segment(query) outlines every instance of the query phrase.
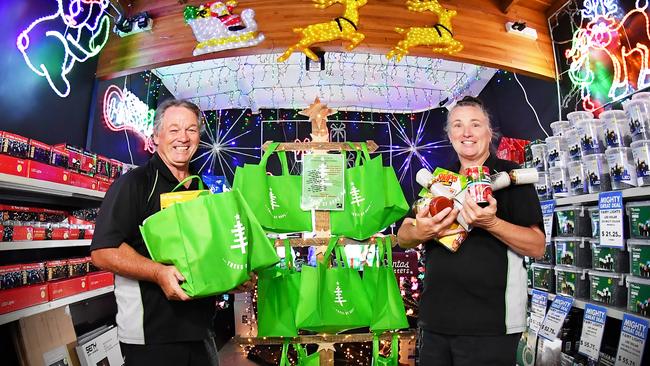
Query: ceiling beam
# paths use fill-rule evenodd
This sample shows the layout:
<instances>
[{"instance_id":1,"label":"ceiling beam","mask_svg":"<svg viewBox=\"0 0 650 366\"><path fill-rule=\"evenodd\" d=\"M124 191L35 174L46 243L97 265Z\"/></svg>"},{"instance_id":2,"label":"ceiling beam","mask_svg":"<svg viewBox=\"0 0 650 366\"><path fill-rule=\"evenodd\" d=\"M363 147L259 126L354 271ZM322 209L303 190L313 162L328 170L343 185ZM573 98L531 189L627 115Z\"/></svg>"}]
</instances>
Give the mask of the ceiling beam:
<instances>
[{"instance_id":1,"label":"ceiling beam","mask_svg":"<svg viewBox=\"0 0 650 366\"><path fill-rule=\"evenodd\" d=\"M560 9L572 0L555 0L546 11L546 18L548 19Z\"/></svg>"}]
</instances>

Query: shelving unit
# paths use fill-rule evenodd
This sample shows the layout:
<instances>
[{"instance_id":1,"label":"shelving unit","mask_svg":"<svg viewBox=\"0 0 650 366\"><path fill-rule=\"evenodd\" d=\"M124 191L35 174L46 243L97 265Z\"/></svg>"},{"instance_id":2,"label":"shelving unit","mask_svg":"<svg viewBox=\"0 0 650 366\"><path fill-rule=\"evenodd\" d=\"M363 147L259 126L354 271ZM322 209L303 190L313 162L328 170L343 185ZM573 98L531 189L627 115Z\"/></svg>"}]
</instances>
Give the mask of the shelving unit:
<instances>
[{"instance_id":1,"label":"shelving unit","mask_svg":"<svg viewBox=\"0 0 650 366\"><path fill-rule=\"evenodd\" d=\"M91 241L90 239L82 239L78 240L50 240L28 241L4 242L0 242L0 251L22 250L31 249L57 248L64 247L78 247L89 246Z\"/></svg>"},{"instance_id":2,"label":"shelving unit","mask_svg":"<svg viewBox=\"0 0 650 366\"><path fill-rule=\"evenodd\" d=\"M51 195L62 197L72 197L93 200L101 200L104 198L105 192L98 191L69 185L40 180L0 173L0 188L8 189L14 191L35 193Z\"/></svg>"},{"instance_id":3,"label":"shelving unit","mask_svg":"<svg viewBox=\"0 0 650 366\"><path fill-rule=\"evenodd\" d=\"M19 319L25 317L33 315L57 308L95 297L109 293L114 292L114 286L110 286L82 293L59 299L42 304L33 306L5 314L0 315L0 325L8 323Z\"/></svg>"},{"instance_id":4,"label":"shelving unit","mask_svg":"<svg viewBox=\"0 0 650 366\"><path fill-rule=\"evenodd\" d=\"M563 198L558 198L555 200L557 206L562 206L575 204L594 203L598 203L598 193L574 196ZM650 186L646 186L644 187L638 187L627 189L621 191L624 198L650 198Z\"/></svg>"}]
</instances>

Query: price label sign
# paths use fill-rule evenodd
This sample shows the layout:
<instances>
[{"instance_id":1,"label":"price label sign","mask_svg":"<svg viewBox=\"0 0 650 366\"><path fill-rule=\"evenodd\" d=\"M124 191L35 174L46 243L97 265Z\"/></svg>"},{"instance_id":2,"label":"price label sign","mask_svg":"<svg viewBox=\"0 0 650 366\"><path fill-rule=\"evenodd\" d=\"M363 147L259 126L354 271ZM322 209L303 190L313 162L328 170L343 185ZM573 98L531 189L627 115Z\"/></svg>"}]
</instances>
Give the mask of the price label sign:
<instances>
[{"instance_id":1,"label":"price label sign","mask_svg":"<svg viewBox=\"0 0 650 366\"><path fill-rule=\"evenodd\" d=\"M546 238L546 242L550 244L552 234L553 222L553 214L555 206L555 201L553 200L540 201L543 216Z\"/></svg>"},{"instance_id":2,"label":"price label sign","mask_svg":"<svg viewBox=\"0 0 650 366\"><path fill-rule=\"evenodd\" d=\"M565 319L572 306L574 298L557 295L553 301L550 308L543 321L538 334L545 339L552 341L556 339L559 334Z\"/></svg>"},{"instance_id":3,"label":"price label sign","mask_svg":"<svg viewBox=\"0 0 650 366\"><path fill-rule=\"evenodd\" d=\"M597 361L599 357L599 352L601 345L605 325L607 309L604 307L591 304L586 304L584 312L584 317L581 337L580 340L578 352L586 356L595 361Z\"/></svg>"},{"instance_id":4,"label":"price label sign","mask_svg":"<svg viewBox=\"0 0 650 366\"><path fill-rule=\"evenodd\" d=\"M622 192L618 191L614 192L603 192L599 193L599 213L600 241L600 245L614 247L623 248L624 244L623 229L623 201Z\"/></svg>"},{"instance_id":5,"label":"price label sign","mask_svg":"<svg viewBox=\"0 0 650 366\"><path fill-rule=\"evenodd\" d=\"M624 314L616 359L616 365L637 366L641 366L641 362L644 348L647 337L649 321L645 319L628 314Z\"/></svg>"},{"instance_id":6,"label":"price label sign","mask_svg":"<svg viewBox=\"0 0 650 366\"><path fill-rule=\"evenodd\" d=\"M547 305L548 299L548 293L533 288L532 293L531 306L530 323L529 328L533 333L538 333L542 323L546 314Z\"/></svg>"}]
</instances>

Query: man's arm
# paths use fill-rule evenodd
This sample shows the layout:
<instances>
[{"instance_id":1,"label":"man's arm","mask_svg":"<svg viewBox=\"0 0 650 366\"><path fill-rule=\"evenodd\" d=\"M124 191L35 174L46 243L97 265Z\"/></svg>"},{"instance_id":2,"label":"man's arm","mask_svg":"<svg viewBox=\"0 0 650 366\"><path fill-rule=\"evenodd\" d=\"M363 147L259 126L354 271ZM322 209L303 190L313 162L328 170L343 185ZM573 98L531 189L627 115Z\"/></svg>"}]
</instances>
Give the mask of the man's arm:
<instances>
[{"instance_id":1,"label":"man's arm","mask_svg":"<svg viewBox=\"0 0 650 366\"><path fill-rule=\"evenodd\" d=\"M190 298L180 287L179 282L185 280L179 271L173 266L164 265L153 261L141 255L126 243L122 243L118 248L106 248L96 249L91 252L93 264L99 268L110 271L122 276L134 279L152 282L159 285L169 300L189 300Z\"/></svg>"}]
</instances>

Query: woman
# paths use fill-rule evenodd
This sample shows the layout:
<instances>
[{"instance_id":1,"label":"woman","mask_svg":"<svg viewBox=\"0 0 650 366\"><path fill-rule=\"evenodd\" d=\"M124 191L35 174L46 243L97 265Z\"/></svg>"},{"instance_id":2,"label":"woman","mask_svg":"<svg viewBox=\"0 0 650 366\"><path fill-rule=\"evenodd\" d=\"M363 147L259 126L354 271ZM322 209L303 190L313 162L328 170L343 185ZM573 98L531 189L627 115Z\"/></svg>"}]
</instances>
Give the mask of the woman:
<instances>
[{"instance_id":1,"label":"woman","mask_svg":"<svg viewBox=\"0 0 650 366\"><path fill-rule=\"evenodd\" d=\"M489 206L481 207L467 195L462 210L447 208L431 218L425 209L413 218L406 218L398 232L399 245L408 249L424 243L426 248L426 268L423 291L420 302L418 323L420 330L419 365L515 365L517 343L526 326L527 276L523 256L542 257L545 247L545 237L540 205L533 185L509 186L488 196ZM461 173L471 166L487 166L492 174L498 171L508 171L518 167L516 163L498 159L489 152L493 133L489 118L480 100L466 96L450 110L445 129L459 160L446 169ZM449 228L460 214L473 229L455 254L437 243L436 239L454 232Z\"/></svg>"}]
</instances>

